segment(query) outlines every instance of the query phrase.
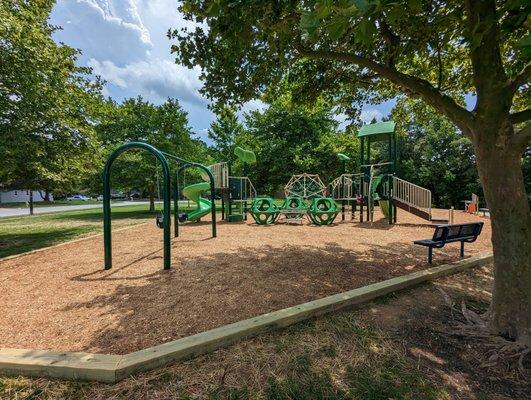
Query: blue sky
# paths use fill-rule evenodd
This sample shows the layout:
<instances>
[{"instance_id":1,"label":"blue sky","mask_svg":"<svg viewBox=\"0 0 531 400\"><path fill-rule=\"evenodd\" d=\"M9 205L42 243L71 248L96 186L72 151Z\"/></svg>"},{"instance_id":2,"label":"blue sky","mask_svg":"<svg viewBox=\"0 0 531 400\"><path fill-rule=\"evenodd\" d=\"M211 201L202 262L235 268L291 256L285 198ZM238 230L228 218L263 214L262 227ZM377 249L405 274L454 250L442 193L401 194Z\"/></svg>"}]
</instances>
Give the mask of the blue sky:
<instances>
[{"instance_id":1,"label":"blue sky","mask_svg":"<svg viewBox=\"0 0 531 400\"><path fill-rule=\"evenodd\" d=\"M177 10L179 0L58 0L52 12L51 22L64 28L55 34L55 39L81 50L83 54L79 60L79 64L91 66L95 74L99 75L106 81L105 94L119 101L125 98L141 95L146 99L157 104L169 97L177 98L189 115L190 126L202 139L206 139L206 131L215 117L208 108L208 100L201 96L198 90L201 86L198 69L190 70L174 63L174 58L170 52L170 42L166 36L168 28L178 28L191 24L184 20ZM367 106L362 111L362 120L369 121L374 117L378 119L388 114L394 102L388 102L378 106ZM243 108L244 112L265 107L259 100L247 103Z\"/></svg>"}]
</instances>

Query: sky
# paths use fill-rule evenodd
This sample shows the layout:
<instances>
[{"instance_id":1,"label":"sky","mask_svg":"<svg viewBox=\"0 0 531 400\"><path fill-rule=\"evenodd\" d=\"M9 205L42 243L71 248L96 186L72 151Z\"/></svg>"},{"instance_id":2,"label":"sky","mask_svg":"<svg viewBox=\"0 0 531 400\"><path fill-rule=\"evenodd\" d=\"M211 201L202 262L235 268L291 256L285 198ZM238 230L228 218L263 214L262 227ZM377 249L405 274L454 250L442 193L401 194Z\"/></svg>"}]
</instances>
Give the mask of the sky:
<instances>
[{"instance_id":1,"label":"sky","mask_svg":"<svg viewBox=\"0 0 531 400\"><path fill-rule=\"evenodd\" d=\"M198 92L202 85L197 68L191 70L174 62L174 57L170 52L171 42L166 36L168 29L180 28L192 24L183 18L177 10L179 0L58 0L52 12L51 23L63 27L53 35L56 41L63 42L82 51L79 61L80 65L92 67L94 75L99 75L107 82L103 93L118 101L140 95L145 99L157 104L164 102L168 97L177 98L184 110L188 112L190 127L204 140L208 142L207 131L215 116L208 108L209 101ZM370 122L374 116L377 120L388 114L394 103L390 101L377 106L367 106L362 109L361 118L364 122ZM244 105L242 112L258 109L264 109L265 105L258 99ZM338 119L342 124L344 117L340 115Z\"/></svg>"}]
</instances>

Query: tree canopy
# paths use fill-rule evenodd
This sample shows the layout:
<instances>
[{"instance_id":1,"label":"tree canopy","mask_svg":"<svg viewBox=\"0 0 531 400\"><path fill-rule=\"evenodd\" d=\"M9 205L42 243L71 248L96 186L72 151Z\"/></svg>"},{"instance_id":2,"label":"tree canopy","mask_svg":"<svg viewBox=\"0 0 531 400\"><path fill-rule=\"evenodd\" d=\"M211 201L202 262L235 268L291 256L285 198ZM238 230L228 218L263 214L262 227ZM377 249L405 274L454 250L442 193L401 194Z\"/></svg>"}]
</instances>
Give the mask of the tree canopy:
<instances>
[{"instance_id":1,"label":"tree canopy","mask_svg":"<svg viewBox=\"0 0 531 400\"><path fill-rule=\"evenodd\" d=\"M463 136L448 119L438 114L421 102L402 98L392 110L392 118L397 124L397 134L399 138L399 158L397 175L404 179L431 190L433 205L440 208L462 207L462 200L470 199L472 192L484 198L475 163L475 158L472 145L469 139Z\"/></svg>"},{"instance_id":2,"label":"tree canopy","mask_svg":"<svg viewBox=\"0 0 531 400\"><path fill-rule=\"evenodd\" d=\"M63 44L56 44L50 35L57 29L48 23L48 16L54 2L45 0L34 2L7 0L0 4L0 100L0 157L2 164L0 171L0 180L5 186L16 185L23 188L65 191L73 189L83 176L90 171L93 156L97 151L99 146L94 133L94 123L98 120L99 105L102 100L101 81L88 79L89 69L77 66L78 51Z\"/></svg>"},{"instance_id":3,"label":"tree canopy","mask_svg":"<svg viewBox=\"0 0 531 400\"><path fill-rule=\"evenodd\" d=\"M174 99L169 99L160 105L154 105L140 97L127 99L121 104L109 101L108 114L104 122L97 126L98 136L105 150L94 180L99 188L101 184L100 174L104 159L118 146L128 141L140 141L152 144L160 150L193 161L205 162L208 158L205 145L192 137L193 133L188 125L187 113L182 109L178 101ZM159 179L160 165L151 154L140 151L133 151L122 154L113 169L113 188L117 191L139 190L150 198L152 211L154 207L153 201L163 183Z\"/></svg>"}]
</instances>

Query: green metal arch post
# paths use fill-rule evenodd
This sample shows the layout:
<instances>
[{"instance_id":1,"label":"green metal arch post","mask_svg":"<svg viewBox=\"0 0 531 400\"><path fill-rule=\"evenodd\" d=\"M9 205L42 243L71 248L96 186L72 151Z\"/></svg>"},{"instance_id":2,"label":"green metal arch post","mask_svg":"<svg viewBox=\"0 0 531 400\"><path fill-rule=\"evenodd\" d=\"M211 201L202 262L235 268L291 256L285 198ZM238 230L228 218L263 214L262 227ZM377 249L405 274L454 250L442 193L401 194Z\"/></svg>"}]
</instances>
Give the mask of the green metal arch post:
<instances>
[{"instance_id":1,"label":"green metal arch post","mask_svg":"<svg viewBox=\"0 0 531 400\"><path fill-rule=\"evenodd\" d=\"M111 232L110 181L110 172L113 163L118 156L129 149L136 148L146 150L153 154L161 163L163 170L163 202L164 206L163 223L163 235L164 249L163 262L165 271L170 269L171 263L170 223L171 214L170 211L171 207L170 194L170 169L167 161L163 153L148 143L140 142L131 142L123 145L114 150L108 158L104 168L103 179L103 212L104 224L103 228L104 238L105 269L112 269L112 245Z\"/></svg>"}]
</instances>

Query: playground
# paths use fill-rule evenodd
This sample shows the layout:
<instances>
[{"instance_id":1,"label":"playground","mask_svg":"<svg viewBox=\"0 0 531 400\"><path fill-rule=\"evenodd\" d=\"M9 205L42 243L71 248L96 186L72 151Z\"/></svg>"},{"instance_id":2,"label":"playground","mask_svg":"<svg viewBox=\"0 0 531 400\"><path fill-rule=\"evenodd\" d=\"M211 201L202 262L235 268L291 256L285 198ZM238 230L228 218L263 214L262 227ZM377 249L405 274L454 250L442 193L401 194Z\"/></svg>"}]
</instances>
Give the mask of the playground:
<instances>
[{"instance_id":1,"label":"playground","mask_svg":"<svg viewBox=\"0 0 531 400\"><path fill-rule=\"evenodd\" d=\"M234 152L240 167L235 175L233 163L222 160L209 166L187 160L143 142L130 142L117 147L108 157L103 173L103 234L61 244L1 261L0 301L6 307L0 318L0 349L31 349L122 355L186 338L235 323L242 324L249 320L310 302L320 303L328 296L344 296L355 289L397 278L403 282L433 266L446 266L468 256L483 255L491 251L491 219L477 215L477 201L463 212L432 208L431 191L396 176L397 150L394 122L390 121L363 126L359 131L360 149L359 171L348 171L349 155L335 154L341 167L336 178L325 184L317 173L294 173L285 185L282 198L258 194L248 174L256 160L254 152L236 146ZM139 224L119 229L113 224L111 206L112 166L121 153L132 150L150 152L161 166L162 202L155 216ZM375 143L388 146L377 154L372 147Z\"/></svg>"},{"instance_id":2,"label":"playground","mask_svg":"<svg viewBox=\"0 0 531 400\"><path fill-rule=\"evenodd\" d=\"M181 225L179 238L171 238L171 270L162 270L163 246L161 231L152 221L118 231L113 236L114 264L111 270L103 269L103 239L101 235L0 262L2 273L0 284L0 301L4 306L0 324L0 347L26 348L100 352L119 354L166 342L222 325L423 269L428 267L425 248L413 245L413 240L431 235L434 226L411 213L400 213L396 224L391 225L376 208L373 224L351 221L349 215L331 225L319 226L306 221L303 225L284 223L258 225L250 218L245 222L233 223L218 221L217 238L211 238L211 228L208 218L201 222ZM490 219L456 211L456 222L483 221L485 225L482 234L474 244L467 247L467 256L490 251ZM459 260L459 245L454 242L435 252L434 265ZM434 210L434 214L444 217L448 210Z\"/></svg>"}]
</instances>

